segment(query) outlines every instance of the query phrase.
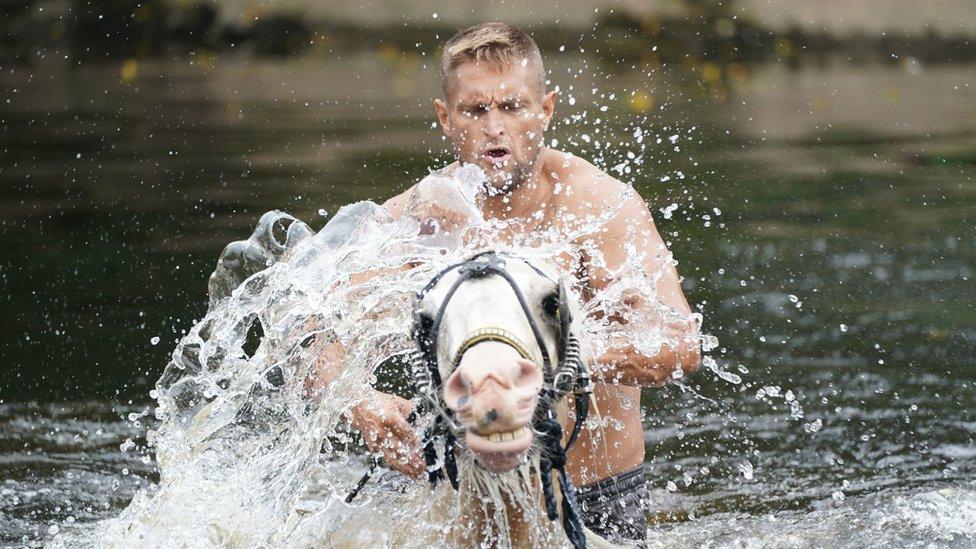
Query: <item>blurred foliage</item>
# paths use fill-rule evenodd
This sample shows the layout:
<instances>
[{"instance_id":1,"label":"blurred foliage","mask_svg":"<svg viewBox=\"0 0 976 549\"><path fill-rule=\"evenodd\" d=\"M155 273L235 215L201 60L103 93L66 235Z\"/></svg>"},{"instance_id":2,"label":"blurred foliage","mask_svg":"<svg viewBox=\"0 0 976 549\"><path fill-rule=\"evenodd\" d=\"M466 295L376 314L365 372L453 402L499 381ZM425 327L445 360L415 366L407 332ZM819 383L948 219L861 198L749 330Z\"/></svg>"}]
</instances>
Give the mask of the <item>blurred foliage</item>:
<instances>
[{"instance_id":1,"label":"blurred foliage","mask_svg":"<svg viewBox=\"0 0 976 549\"><path fill-rule=\"evenodd\" d=\"M112 58L141 58L163 55L186 55L202 50L238 50L258 55L290 55L300 53L309 46L312 33L308 24L299 17L286 14L252 15L246 24L220 22L218 9L211 3L175 3L163 0L106 0L96 1L74 0L64 5L63 11L44 9L43 3L29 0L17 0L0 4L0 31L4 37L0 62L30 62L56 52L76 61Z\"/></svg>"},{"instance_id":2,"label":"blurred foliage","mask_svg":"<svg viewBox=\"0 0 976 549\"><path fill-rule=\"evenodd\" d=\"M706 62L733 63L779 61L794 66L810 63L823 65L829 61L900 63L905 58L914 58L926 63L963 62L976 60L976 41L967 36L941 36L932 31L922 36L886 34L877 35L855 34L841 39L828 31L812 32L796 27L783 32L775 32L759 24L733 15L730 2L716 3L703 0L686 0L688 15L680 17L640 19L627 13L614 12L601 18L598 28L603 29L606 39L598 52L605 61L618 64L624 61L654 64L667 63L689 66Z\"/></svg>"},{"instance_id":3,"label":"blurred foliage","mask_svg":"<svg viewBox=\"0 0 976 549\"><path fill-rule=\"evenodd\" d=\"M184 55L199 51L236 51L254 55L292 55L312 50L329 51L392 46L402 51L435 51L457 28L438 21L415 24L365 27L324 20L313 21L294 14L250 7L239 17L229 17L213 3L154 0L73 0L59 5L35 0L4 0L0 5L1 62L26 62L57 53L77 61L117 57L138 58L163 55ZM545 51L585 44L612 65L678 63L690 67L709 61L722 64L773 61L795 65L841 60L848 62L897 62L910 57L926 63L976 61L976 42L967 36L943 36L931 31L923 35L882 33L878 35L855 34L840 39L829 31L811 32L798 28L776 33L761 24L738 16L732 1L683 0L681 16L641 17L615 10L600 16L592 32L581 36L580 29L545 23L526 27Z\"/></svg>"}]
</instances>

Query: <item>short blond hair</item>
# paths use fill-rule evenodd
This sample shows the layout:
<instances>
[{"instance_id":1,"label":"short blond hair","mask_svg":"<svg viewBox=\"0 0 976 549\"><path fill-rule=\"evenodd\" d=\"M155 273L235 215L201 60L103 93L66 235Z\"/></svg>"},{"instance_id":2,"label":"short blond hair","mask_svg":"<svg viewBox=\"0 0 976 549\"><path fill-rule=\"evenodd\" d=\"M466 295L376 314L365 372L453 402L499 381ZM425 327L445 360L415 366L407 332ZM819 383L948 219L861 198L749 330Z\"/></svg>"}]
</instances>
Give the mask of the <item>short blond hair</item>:
<instances>
[{"instance_id":1,"label":"short blond hair","mask_svg":"<svg viewBox=\"0 0 976 549\"><path fill-rule=\"evenodd\" d=\"M540 95L545 91L545 73L539 48L531 36L514 26L501 22L486 22L461 30L445 43L441 62L442 84L445 98L449 91L451 80L455 70L460 64L471 61L485 64L492 69L500 72L517 64L530 65L538 78L538 87Z\"/></svg>"}]
</instances>

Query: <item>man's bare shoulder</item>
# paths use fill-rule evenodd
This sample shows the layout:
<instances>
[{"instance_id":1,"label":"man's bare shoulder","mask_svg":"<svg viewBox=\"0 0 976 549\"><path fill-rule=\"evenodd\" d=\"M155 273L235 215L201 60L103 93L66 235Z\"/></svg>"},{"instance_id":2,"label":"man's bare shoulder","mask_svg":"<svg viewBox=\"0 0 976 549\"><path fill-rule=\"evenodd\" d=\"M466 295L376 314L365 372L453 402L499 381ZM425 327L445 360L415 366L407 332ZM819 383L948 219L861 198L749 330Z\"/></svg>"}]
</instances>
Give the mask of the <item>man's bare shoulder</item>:
<instances>
[{"instance_id":1,"label":"man's bare shoulder","mask_svg":"<svg viewBox=\"0 0 976 549\"><path fill-rule=\"evenodd\" d=\"M588 161L572 154L550 149L547 161L547 173L563 186L559 188L559 204L564 212L576 215L598 214L606 211L610 208L618 208L624 205L626 210L641 209L646 210L646 204L640 196L630 185L611 176Z\"/></svg>"},{"instance_id":2,"label":"man's bare shoulder","mask_svg":"<svg viewBox=\"0 0 976 549\"><path fill-rule=\"evenodd\" d=\"M400 194L393 197L384 202L383 206L395 220L399 220L402 216L407 206L411 194L416 186L416 184L410 187L405 191Z\"/></svg>"},{"instance_id":3,"label":"man's bare shoulder","mask_svg":"<svg viewBox=\"0 0 976 549\"><path fill-rule=\"evenodd\" d=\"M417 187L417 184L413 184L405 191L387 200L383 205L388 211L394 219L400 219L408 205L412 194ZM457 167L459 163L455 162L438 170L433 171L434 174L451 174Z\"/></svg>"}]
</instances>

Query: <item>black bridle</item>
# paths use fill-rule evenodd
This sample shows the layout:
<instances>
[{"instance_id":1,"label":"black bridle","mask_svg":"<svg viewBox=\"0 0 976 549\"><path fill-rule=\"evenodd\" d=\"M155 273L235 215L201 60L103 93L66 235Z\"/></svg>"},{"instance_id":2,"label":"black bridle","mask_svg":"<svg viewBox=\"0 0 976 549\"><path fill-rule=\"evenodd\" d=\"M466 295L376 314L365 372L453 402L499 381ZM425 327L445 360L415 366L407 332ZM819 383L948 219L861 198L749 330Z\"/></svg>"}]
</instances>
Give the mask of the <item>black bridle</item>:
<instances>
[{"instance_id":1,"label":"black bridle","mask_svg":"<svg viewBox=\"0 0 976 549\"><path fill-rule=\"evenodd\" d=\"M437 352L437 344L442 320L448 304L460 286L470 280L496 275L505 280L514 293L531 329L542 358L543 384L532 422L533 429L539 437L542 448L539 469L549 519L554 521L558 516L552 484L552 471L556 470L562 494L563 526L567 536L574 547L585 547L585 538L574 487L565 472L566 453L575 441L587 416L592 385L587 367L581 357L577 338L571 331L572 318L566 289L562 283L557 284L555 315L559 325L556 365L552 360L541 328L523 292L505 268L504 260L494 250L480 253L440 271L415 295L412 334L418 348L411 358L411 373L423 408L434 413L434 420L424 431L421 438L430 484L435 485L446 476L454 488L458 488L456 455L457 437L462 429L457 425L442 398L443 381L440 374ZM420 311L423 300L445 275L456 270L459 275L449 288L434 317L427 317ZM574 394L576 416L574 426L566 445L562 446L563 431L553 409L554 404L571 392ZM481 337L479 341L494 340L514 346L510 338L488 334ZM521 260L536 272L551 282L557 282L527 261ZM444 460L438 463L437 446L443 442ZM524 349L515 348L523 355Z\"/></svg>"}]
</instances>

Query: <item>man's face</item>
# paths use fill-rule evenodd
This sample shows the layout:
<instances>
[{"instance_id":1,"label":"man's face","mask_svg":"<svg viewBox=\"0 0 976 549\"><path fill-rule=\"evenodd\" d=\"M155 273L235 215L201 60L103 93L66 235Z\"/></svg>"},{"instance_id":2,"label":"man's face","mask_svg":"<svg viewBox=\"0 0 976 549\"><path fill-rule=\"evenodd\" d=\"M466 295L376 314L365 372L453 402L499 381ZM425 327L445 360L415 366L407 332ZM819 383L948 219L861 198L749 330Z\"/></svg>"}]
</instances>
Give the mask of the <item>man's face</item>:
<instances>
[{"instance_id":1,"label":"man's face","mask_svg":"<svg viewBox=\"0 0 976 549\"><path fill-rule=\"evenodd\" d=\"M530 66L516 65L497 72L485 65L469 61L457 66L446 101L435 100L435 108L444 133L451 141L460 162L476 164L484 170L493 188L503 191L516 187L533 173L543 144L544 132L552 116L556 97L555 91L540 95L537 75Z\"/></svg>"}]
</instances>

